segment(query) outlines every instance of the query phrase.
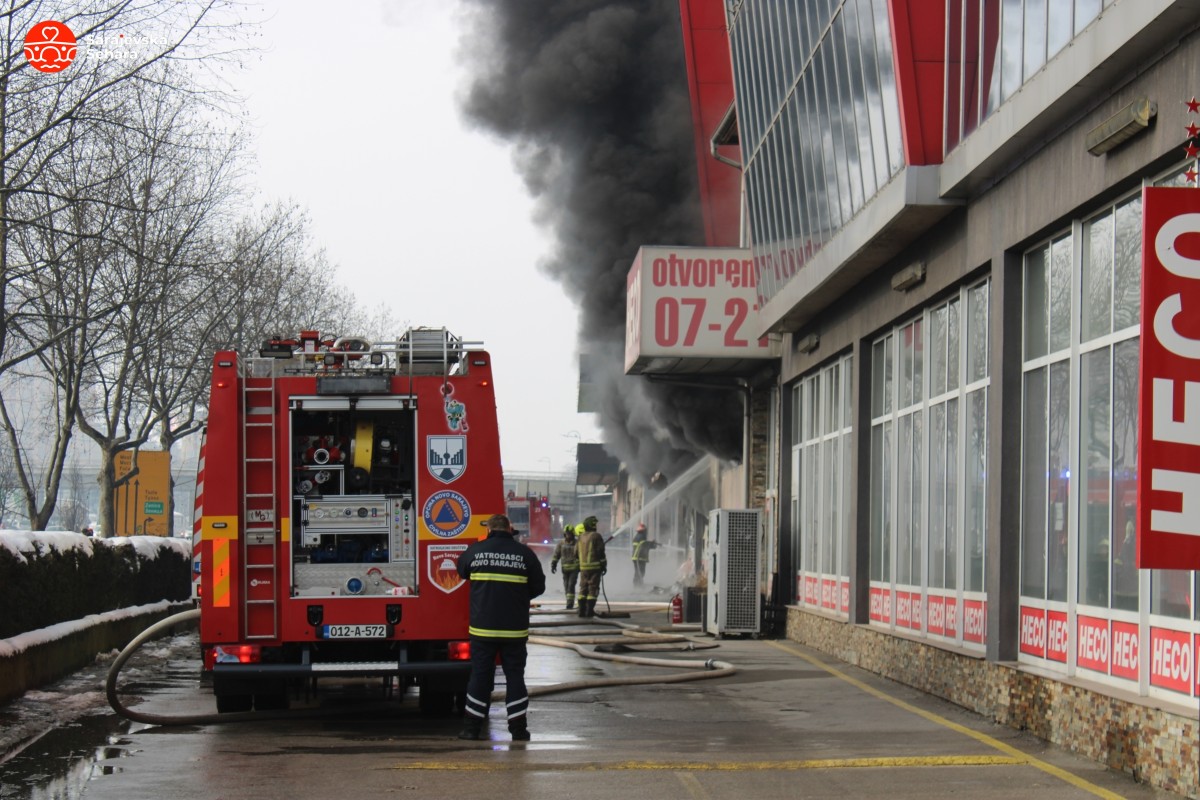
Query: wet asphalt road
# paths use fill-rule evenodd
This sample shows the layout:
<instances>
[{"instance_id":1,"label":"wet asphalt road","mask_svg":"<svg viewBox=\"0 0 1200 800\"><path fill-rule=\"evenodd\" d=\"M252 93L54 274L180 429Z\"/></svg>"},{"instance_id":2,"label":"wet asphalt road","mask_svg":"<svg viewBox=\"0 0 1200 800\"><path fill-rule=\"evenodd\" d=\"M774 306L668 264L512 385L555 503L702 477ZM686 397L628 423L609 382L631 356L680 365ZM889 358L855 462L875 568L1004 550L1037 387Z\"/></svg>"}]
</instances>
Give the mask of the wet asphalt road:
<instances>
[{"instance_id":1,"label":"wet asphalt road","mask_svg":"<svg viewBox=\"0 0 1200 800\"><path fill-rule=\"evenodd\" d=\"M318 700L331 717L200 726L151 727L116 720L112 713L88 715L68 729L99 738L88 751L45 756L47 775L70 761L72 778L49 783L30 778L39 748L53 742L56 733L42 738L0 767L0 798L289 798L298 800L349 797L472 798L704 799L783 798L998 798L1171 797L1031 737L990 723L970 713L786 641L716 639L690 632L699 643L718 647L690 653L642 653L651 657L722 660L738 667L735 675L693 682L581 689L532 699L530 743L512 743L496 706L486 741L458 741L459 718L420 716L413 696L385 698L379 685L356 682ZM126 703L151 713L181 715L212 712L213 700L195 681L194 641L154 645L158 655L130 665L130 678L121 680ZM612 676L651 678L679 670L588 660L571 650L531 645L528 678L531 687ZM612 626L542 628L554 637L572 633L621 634ZM667 612L634 610L629 622L666 627ZM576 622L575 618L549 614L537 620Z\"/></svg>"}]
</instances>

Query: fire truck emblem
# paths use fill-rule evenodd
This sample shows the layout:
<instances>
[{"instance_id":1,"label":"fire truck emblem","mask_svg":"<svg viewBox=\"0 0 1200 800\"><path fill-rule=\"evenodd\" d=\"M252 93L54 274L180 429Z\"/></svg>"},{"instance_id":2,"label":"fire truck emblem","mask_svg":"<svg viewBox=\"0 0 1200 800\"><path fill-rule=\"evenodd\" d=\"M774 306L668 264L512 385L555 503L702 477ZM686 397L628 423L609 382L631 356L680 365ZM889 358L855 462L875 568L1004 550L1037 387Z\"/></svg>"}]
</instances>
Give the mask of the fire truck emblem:
<instances>
[{"instance_id":1,"label":"fire truck emblem","mask_svg":"<svg viewBox=\"0 0 1200 800\"><path fill-rule=\"evenodd\" d=\"M425 524L431 533L441 538L452 538L463 532L468 526L471 515L470 507L466 498L456 492L448 490L442 490L432 494L425 502L422 513Z\"/></svg>"},{"instance_id":2,"label":"fire truck emblem","mask_svg":"<svg viewBox=\"0 0 1200 800\"><path fill-rule=\"evenodd\" d=\"M466 437L459 435L454 436L427 436L427 465L430 472L436 479L444 483L449 483L455 480L463 474L466 468Z\"/></svg>"},{"instance_id":3,"label":"fire truck emblem","mask_svg":"<svg viewBox=\"0 0 1200 800\"><path fill-rule=\"evenodd\" d=\"M427 550L427 574L434 586L446 593L451 593L466 583L457 572L457 564L460 556L467 548L467 544L435 544L429 546Z\"/></svg>"}]
</instances>

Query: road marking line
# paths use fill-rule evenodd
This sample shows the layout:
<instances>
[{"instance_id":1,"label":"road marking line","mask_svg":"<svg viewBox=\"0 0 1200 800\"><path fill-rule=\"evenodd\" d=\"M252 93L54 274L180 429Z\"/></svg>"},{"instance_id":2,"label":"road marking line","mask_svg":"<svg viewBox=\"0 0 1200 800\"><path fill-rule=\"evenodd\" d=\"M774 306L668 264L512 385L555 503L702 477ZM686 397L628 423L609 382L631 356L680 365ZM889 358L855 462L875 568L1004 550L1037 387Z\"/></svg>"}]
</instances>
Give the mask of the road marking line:
<instances>
[{"instance_id":1,"label":"road marking line","mask_svg":"<svg viewBox=\"0 0 1200 800\"><path fill-rule=\"evenodd\" d=\"M928 711L921 709L871 686L805 653L778 642L767 640L766 643L788 653L792 654L870 694L937 724L958 732L1021 760L1082 790L1107 800L1123 800L1122 796L1094 784L1068 771L1048 763L988 735L971 729Z\"/></svg>"},{"instance_id":2,"label":"road marking line","mask_svg":"<svg viewBox=\"0 0 1200 800\"><path fill-rule=\"evenodd\" d=\"M690 796L695 800L711 800L711 796L703 787L695 775L689 772L677 772L676 775L680 782L685 788Z\"/></svg>"},{"instance_id":3,"label":"road marking line","mask_svg":"<svg viewBox=\"0 0 1200 800\"><path fill-rule=\"evenodd\" d=\"M849 758L766 761L671 762L631 761L603 763L529 763L432 762L426 761L402 763L391 768L404 771L493 772L519 771L527 772L669 771L686 772L786 771L832 769L961 766L1006 766L1029 764L1029 758L980 754L982 755Z\"/></svg>"}]
</instances>

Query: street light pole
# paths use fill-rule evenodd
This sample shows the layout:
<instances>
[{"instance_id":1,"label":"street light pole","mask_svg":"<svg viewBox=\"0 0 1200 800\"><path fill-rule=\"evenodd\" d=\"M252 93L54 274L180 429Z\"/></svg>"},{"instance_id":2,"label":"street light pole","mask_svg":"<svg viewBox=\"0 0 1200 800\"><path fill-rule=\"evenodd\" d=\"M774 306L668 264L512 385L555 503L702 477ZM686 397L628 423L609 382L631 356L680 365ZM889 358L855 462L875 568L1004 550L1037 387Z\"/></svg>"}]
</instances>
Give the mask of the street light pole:
<instances>
[{"instance_id":1,"label":"street light pole","mask_svg":"<svg viewBox=\"0 0 1200 800\"><path fill-rule=\"evenodd\" d=\"M581 436L577 430L572 430L563 434L563 438L572 438L576 440L576 444L574 448L573 457L576 467L574 484L572 486L572 514L573 518L577 518L579 514L578 481L579 467L579 446L582 442Z\"/></svg>"}]
</instances>

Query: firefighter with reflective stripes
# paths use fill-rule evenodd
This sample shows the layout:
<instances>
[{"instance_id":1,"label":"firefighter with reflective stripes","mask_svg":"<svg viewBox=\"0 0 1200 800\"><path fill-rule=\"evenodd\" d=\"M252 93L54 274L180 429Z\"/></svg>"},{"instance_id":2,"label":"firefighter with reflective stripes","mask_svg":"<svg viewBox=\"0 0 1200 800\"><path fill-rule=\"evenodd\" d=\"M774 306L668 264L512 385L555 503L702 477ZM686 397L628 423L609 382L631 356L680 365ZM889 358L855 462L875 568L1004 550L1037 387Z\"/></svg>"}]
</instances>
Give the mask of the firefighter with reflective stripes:
<instances>
[{"instance_id":1,"label":"firefighter with reflective stripes","mask_svg":"<svg viewBox=\"0 0 1200 800\"><path fill-rule=\"evenodd\" d=\"M584 531L578 540L578 553L580 565L580 588L578 617L595 617L595 606L599 596L601 577L606 572L607 566L604 540L597 531L598 519L594 516L589 516L582 523Z\"/></svg>"},{"instance_id":2,"label":"firefighter with reflective stripes","mask_svg":"<svg viewBox=\"0 0 1200 800\"><path fill-rule=\"evenodd\" d=\"M650 551L658 546L657 543L648 539L647 526L643 523L638 523L631 544L631 554L633 565L633 586L638 587L644 586L644 579L649 558Z\"/></svg>"},{"instance_id":3,"label":"firefighter with reflective stripes","mask_svg":"<svg viewBox=\"0 0 1200 800\"><path fill-rule=\"evenodd\" d=\"M459 739L479 739L488 716L495 679L495 664L498 653L506 684L506 720L513 740L530 740L527 722L528 696L524 678L529 630L530 601L545 591L545 577L540 561L530 548L515 540L509 518L498 513L486 520L487 538L470 545L457 561L457 572L470 582L470 604L469 629L472 670L467 689L465 723Z\"/></svg>"},{"instance_id":4,"label":"firefighter with reflective stripes","mask_svg":"<svg viewBox=\"0 0 1200 800\"><path fill-rule=\"evenodd\" d=\"M563 537L556 545L551 562L551 573L556 573L560 560L562 565L562 577L567 610L574 608L576 593L576 586L579 573L579 565L575 525L568 524L564 526Z\"/></svg>"}]
</instances>

